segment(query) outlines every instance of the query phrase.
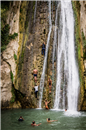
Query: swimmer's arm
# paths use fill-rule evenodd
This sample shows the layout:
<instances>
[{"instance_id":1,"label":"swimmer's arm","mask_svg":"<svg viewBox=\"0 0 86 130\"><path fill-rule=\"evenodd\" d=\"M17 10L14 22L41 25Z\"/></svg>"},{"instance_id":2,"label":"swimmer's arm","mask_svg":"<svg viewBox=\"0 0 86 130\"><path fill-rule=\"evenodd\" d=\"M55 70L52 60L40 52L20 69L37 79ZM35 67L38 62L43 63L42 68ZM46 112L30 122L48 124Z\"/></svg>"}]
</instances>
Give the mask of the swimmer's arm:
<instances>
[{"instance_id":1,"label":"swimmer's arm","mask_svg":"<svg viewBox=\"0 0 86 130\"><path fill-rule=\"evenodd\" d=\"M42 125L40 124L42 123L35 125L37 126Z\"/></svg>"},{"instance_id":2,"label":"swimmer's arm","mask_svg":"<svg viewBox=\"0 0 86 130\"><path fill-rule=\"evenodd\" d=\"M30 124L33 126L39 126L36 124Z\"/></svg>"},{"instance_id":3,"label":"swimmer's arm","mask_svg":"<svg viewBox=\"0 0 86 130\"><path fill-rule=\"evenodd\" d=\"M50 122L59 121L57 120L51 120Z\"/></svg>"}]
</instances>

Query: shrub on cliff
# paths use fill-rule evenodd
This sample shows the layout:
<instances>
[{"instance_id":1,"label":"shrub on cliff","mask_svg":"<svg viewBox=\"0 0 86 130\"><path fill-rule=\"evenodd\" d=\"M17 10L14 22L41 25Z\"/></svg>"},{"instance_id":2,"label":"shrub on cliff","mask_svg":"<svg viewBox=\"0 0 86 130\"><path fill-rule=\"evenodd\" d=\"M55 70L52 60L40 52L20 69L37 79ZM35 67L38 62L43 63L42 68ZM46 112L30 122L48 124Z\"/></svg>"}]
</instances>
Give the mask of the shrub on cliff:
<instances>
[{"instance_id":1,"label":"shrub on cliff","mask_svg":"<svg viewBox=\"0 0 86 130\"><path fill-rule=\"evenodd\" d=\"M15 39L18 35L18 33L14 33L13 35L10 34L9 36L9 31L10 27L9 24L6 24L1 30L1 51L5 50L6 48L6 47L10 41L10 40Z\"/></svg>"}]
</instances>

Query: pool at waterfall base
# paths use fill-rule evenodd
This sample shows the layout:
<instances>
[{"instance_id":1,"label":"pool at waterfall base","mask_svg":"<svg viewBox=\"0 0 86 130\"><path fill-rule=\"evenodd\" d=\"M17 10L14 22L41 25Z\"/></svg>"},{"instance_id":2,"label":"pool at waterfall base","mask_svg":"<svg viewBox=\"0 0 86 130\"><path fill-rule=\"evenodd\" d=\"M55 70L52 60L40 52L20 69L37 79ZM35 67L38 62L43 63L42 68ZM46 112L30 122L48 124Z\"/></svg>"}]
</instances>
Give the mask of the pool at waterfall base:
<instances>
[{"instance_id":1,"label":"pool at waterfall base","mask_svg":"<svg viewBox=\"0 0 86 130\"><path fill-rule=\"evenodd\" d=\"M2 110L1 113L1 130L34 130L32 129L39 130L52 130L50 129L55 130L86 130L86 112L80 112L74 111L76 112L70 111L66 111L65 113L65 110L56 110L52 109L48 110L42 109L13 109L11 110ZM47 123L46 119L49 118L52 120L58 120L58 121L50 123ZM38 124L41 123L41 125L39 126L31 126L32 121L35 121L37 125ZM18 119L21 115L24 119L24 121L20 122L19 123Z\"/></svg>"}]
</instances>

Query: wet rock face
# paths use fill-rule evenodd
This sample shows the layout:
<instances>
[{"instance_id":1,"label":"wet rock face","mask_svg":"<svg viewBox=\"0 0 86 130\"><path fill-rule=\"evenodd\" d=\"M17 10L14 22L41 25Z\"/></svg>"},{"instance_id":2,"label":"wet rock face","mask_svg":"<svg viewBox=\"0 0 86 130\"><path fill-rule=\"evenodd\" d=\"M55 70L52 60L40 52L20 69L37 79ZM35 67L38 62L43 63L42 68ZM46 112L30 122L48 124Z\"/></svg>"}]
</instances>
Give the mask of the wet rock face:
<instances>
[{"instance_id":1,"label":"wet rock face","mask_svg":"<svg viewBox=\"0 0 86 130\"><path fill-rule=\"evenodd\" d=\"M24 44L26 44L25 46L24 55L24 59L22 63L22 70L21 67L20 68L21 64L20 65L19 63L18 69L19 73L17 75L17 82L15 86L16 88L17 89L24 93L28 96L32 96L30 97L35 100L35 97L33 87L35 85L34 78L32 73L35 67L38 70L37 79L38 80L37 83L41 81L40 80L42 72L43 65L44 55L41 55L41 43L42 45L44 41L47 42L48 28L48 5L46 3L48 2L37 2L36 16L34 16L34 11L32 10L31 9L29 14L28 14L29 18L26 18L29 20L28 23L30 25L28 29L29 29L28 41ZM25 40L25 36L23 34L23 41ZM34 22L33 15L35 18L35 24L32 22ZM20 57L19 61L20 64L21 59L21 54ZM29 7L28 5L28 12L29 12L30 5ZM33 6L32 3L31 5Z\"/></svg>"},{"instance_id":2,"label":"wet rock face","mask_svg":"<svg viewBox=\"0 0 86 130\"><path fill-rule=\"evenodd\" d=\"M83 32L86 39L86 0L79 0L80 4L80 22L81 34ZM86 60L84 60L83 63L83 71L84 69L83 80L84 80L83 83L84 81L83 85L83 89L79 88L81 89L82 98L81 102L82 104L80 110L85 110L86 112ZM84 48L83 46L83 50L84 52Z\"/></svg>"},{"instance_id":3,"label":"wet rock face","mask_svg":"<svg viewBox=\"0 0 86 130\"><path fill-rule=\"evenodd\" d=\"M80 6L81 4L80 9L80 24L81 34L83 32L86 39L86 1L80 1ZM83 75L84 79L84 89L83 93L84 97L83 95L83 100L81 110L85 110L86 112L86 60L84 60L83 63L84 73L84 77ZM83 48L84 48L84 47L83 46ZM82 93L82 92L81 91L81 93Z\"/></svg>"},{"instance_id":4,"label":"wet rock face","mask_svg":"<svg viewBox=\"0 0 86 130\"><path fill-rule=\"evenodd\" d=\"M14 58L14 54L16 54L17 56L18 45L19 47L18 43L18 39L11 41L8 45L6 50L2 53L3 60L7 62L9 64L14 77L15 77L16 63L15 59Z\"/></svg>"},{"instance_id":5,"label":"wet rock face","mask_svg":"<svg viewBox=\"0 0 86 130\"><path fill-rule=\"evenodd\" d=\"M44 42L47 44L48 33L49 29L49 17L48 6L48 2L40 2L38 1L37 3L36 14L34 17L34 13L36 13L32 10L33 6L35 9L35 7L31 1L28 6L28 10L26 19L28 19L28 38L26 42L25 41L25 35L24 33L19 34L23 36L21 44L20 43L21 52L19 56L19 60L18 69L16 73L17 77L16 78L15 88L25 94L26 94L27 99L29 97L31 97L31 101L33 101L32 106L33 107L38 106L38 102L35 97L33 86L39 82L40 84L40 80L42 72L44 59L44 55L41 54L42 47L41 46L43 43ZM51 71L52 65L52 52L53 36L54 32L52 31L50 42L50 44L47 63L46 70L46 72L44 90L43 101L46 98L50 100L51 96L48 96L49 91L48 82L48 75L51 76L52 76L52 69ZM32 73L34 69L34 68L38 70L37 79L37 83L34 82L34 78ZM53 16L53 20L55 20L55 15L54 17L55 10L55 6L52 8L54 9ZM23 47L24 49L24 53L22 53L23 51ZM23 60L21 64L21 62L23 56ZM25 43L25 46L24 43L23 45L24 41ZM31 4L31 8L30 6ZM34 22L35 20L35 24ZM56 68L56 65L55 66ZM30 106L31 108L31 105Z\"/></svg>"},{"instance_id":6,"label":"wet rock face","mask_svg":"<svg viewBox=\"0 0 86 130\"><path fill-rule=\"evenodd\" d=\"M86 111L86 60L84 60L84 94L82 106L81 110L85 111L84 110Z\"/></svg>"},{"instance_id":7,"label":"wet rock face","mask_svg":"<svg viewBox=\"0 0 86 130\"><path fill-rule=\"evenodd\" d=\"M8 64L6 62L2 61L1 64L2 62L1 67L1 102L2 108L4 106L5 107L9 106L9 103L11 99L12 95L11 91L12 87L12 83L10 75L11 71L10 73L10 68Z\"/></svg>"},{"instance_id":8,"label":"wet rock face","mask_svg":"<svg viewBox=\"0 0 86 130\"><path fill-rule=\"evenodd\" d=\"M82 30L85 36L86 39L86 1L80 1L81 6L80 9L80 24L81 32Z\"/></svg>"}]
</instances>

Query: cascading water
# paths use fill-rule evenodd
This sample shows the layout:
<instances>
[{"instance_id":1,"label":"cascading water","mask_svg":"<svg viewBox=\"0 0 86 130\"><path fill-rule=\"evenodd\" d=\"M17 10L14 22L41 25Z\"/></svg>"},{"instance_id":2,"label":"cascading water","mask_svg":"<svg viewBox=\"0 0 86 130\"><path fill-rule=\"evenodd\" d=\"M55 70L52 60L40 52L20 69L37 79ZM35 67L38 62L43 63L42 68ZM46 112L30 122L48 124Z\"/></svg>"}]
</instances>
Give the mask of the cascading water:
<instances>
[{"instance_id":1,"label":"cascading water","mask_svg":"<svg viewBox=\"0 0 86 130\"><path fill-rule=\"evenodd\" d=\"M55 72L54 67L55 53L56 48L57 50L57 28L58 30L57 21L58 15L58 11L60 4L61 3L57 3L56 13L55 22L54 35L53 47L52 58L52 90L54 86L54 77L55 79L54 74ZM54 98L54 93L52 93L52 98Z\"/></svg>"},{"instance_id":2,"label":"cascading water","mask_svg":"<svg viewBox=\"0 0 86 130\"><path fill-rule=\"evenodd\" d=\"M50 36L52 28L51 15L51 1L49 1L49 30L47 42L45 55L43 67L43 69L40 82L40 90L39 103L39 108L41 108L41 104L42 100L43 90L45 78L45 71L47 63L48 50L49 46Z\"/></svg>"},{"instance_id":3,"label":"cascading water","mask_svg":"<svg viewBox=\"0 0 86 130\"><path fill-rule=\"evenodd\" d=\"M72 7L71 0L67 1L63 0L61 0L61 11L59 24L58 35L58 43L57 60L57 73L56 92L54 106L55 109L63 108L64 110L66 107L70 110L74 110L75 112L77 109L78 96L79 82L78 69L75 58L74 40L74 19Z\"/></svg>"}]
</instances>

